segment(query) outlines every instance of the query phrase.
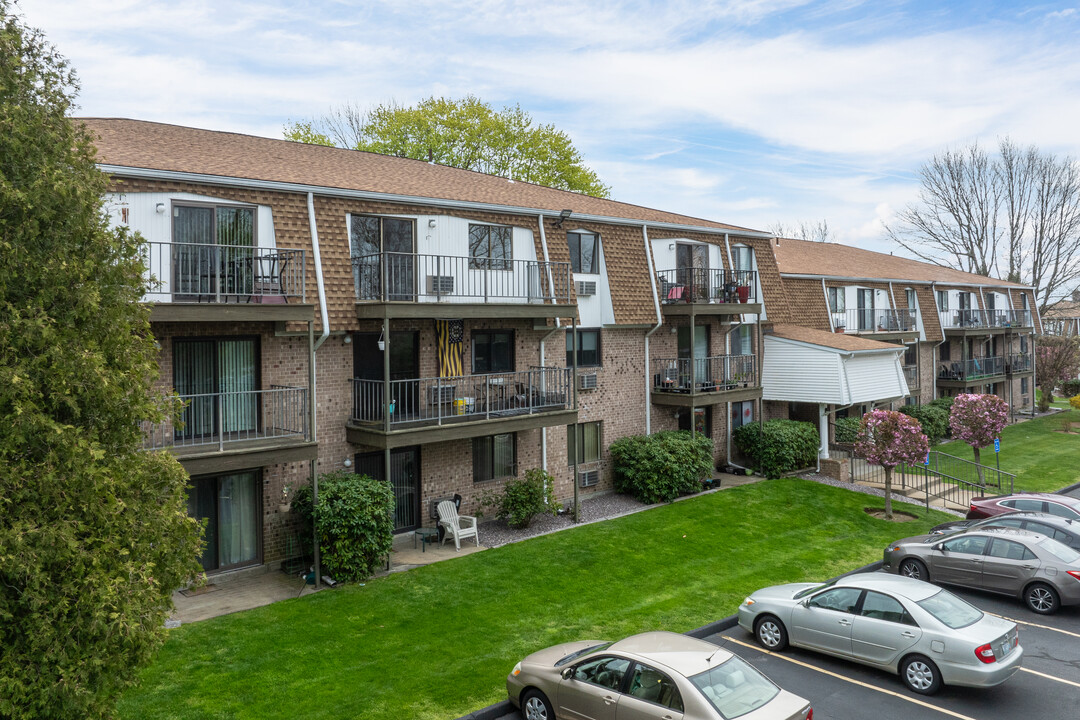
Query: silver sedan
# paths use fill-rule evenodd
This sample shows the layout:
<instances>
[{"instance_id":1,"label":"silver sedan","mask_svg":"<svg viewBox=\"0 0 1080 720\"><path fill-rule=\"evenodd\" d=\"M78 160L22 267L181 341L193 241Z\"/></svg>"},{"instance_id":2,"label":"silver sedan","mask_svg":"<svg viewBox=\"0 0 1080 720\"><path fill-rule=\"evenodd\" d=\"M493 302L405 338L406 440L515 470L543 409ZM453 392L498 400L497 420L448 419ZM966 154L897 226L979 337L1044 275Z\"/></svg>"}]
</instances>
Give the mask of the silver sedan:
<instances>
[{"instance_id":1,"label":"silver sedan","mask_svg":"<svg viewBox=\"0 0 1080 720\"><path fill-rule=\"evenodd\" d=\"M919 694L933 694L944 684L987 688L1004 682L1020 668L1023 651L1019 644L1016 624L985 613L947 591L921 581L878 573L852 575L827 584L798 583L770 587L755 592L740 605L737 621L767 649L778 651L790 644L898 673L905 684Z\"/></svg>"},{"instance_id":2,"label":"silver sedan","mask_svg":"<svg viewBox=\"0 0 1080 720\"><path fill-rule=\"evenodd\" d=\"M737 656L710 643L671 632L647 632L612 643L592 641L566 643L533 653L517 663L507 678L508 698L527 720L661 720L665 718L688 720L812 720L812 709L807 701L782 689Z\"/></svg>"}]
</instances>

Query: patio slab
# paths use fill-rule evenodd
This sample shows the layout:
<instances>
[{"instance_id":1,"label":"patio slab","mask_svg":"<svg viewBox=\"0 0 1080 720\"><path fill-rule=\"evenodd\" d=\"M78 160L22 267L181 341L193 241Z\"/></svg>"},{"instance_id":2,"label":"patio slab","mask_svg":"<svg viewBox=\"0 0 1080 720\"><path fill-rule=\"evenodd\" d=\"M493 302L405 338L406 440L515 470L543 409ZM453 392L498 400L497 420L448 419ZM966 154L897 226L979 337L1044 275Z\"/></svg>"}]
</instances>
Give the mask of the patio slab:
<instances>
[{"instance_id":1,"label":"patio slab","mask_svg":"<svg viewBox=\"0 0 1080 720\"><path fill-rule=\"evenodd\" d=\"M195 590L179 590L173 593L174 610L170 618L172 622L190 623L262 606L316 592L313 586L306 585L303 579L280 572L263 572L235 578L210 576L205 587Z\"/></svg>"}]
</instances>

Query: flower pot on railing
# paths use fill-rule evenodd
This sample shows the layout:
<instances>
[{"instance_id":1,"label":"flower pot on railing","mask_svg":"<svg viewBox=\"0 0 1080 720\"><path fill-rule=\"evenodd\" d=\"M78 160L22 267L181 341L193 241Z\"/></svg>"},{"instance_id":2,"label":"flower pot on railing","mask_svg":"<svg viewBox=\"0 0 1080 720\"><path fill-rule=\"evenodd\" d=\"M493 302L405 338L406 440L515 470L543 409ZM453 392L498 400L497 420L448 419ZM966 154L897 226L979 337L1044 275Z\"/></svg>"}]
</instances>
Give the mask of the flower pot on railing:
<instances>
[{"instance_id":1,"label":"flower pot on railing","mask_svg":"<svg viewBox=\"0 0 1080 720\"><path fill-rule=\"evenodd\" d=\"M749 299L750 287L747 285L741 285L737 287L737 295L740 303L748 303Z\"/></svg>"},{"instance_id":2,"label":"flower pot on railing","mask_svg":"<svg viewBox=\"0 0 1080 720\"><path fill-rule=\"evenodd\" d=\"M844 334L845 332L845 326L841 325L839 325L835 327L834 331L835 333Z\"/></svg>"}]
</instances>

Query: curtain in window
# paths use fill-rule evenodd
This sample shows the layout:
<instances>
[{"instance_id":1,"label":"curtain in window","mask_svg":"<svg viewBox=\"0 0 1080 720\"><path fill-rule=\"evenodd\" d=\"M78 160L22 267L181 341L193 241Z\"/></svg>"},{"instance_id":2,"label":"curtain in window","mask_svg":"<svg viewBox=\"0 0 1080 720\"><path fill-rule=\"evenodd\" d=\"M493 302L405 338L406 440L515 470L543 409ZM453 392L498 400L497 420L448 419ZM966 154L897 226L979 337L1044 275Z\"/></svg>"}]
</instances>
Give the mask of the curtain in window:
<instances>
[{"instance_id":1,"label":"curtain in window","mask_svg":"<svg viewBox=\"0 0 1080 720\"><path fill-rule=\"evenodd\" d=\"M218 342L218 364L219 388L223 396L223 432L254 431L257 427L257 409L255 343L251 340L227 340Z\"/></svg>"},{"instance_id":2,"label":"curtain in window","mask_svg":"<svg viewBox=\"0 0 1080 720\"><path fill-rule=\"evenodd\" d=\"M493 436L493 469L494 473L493 477L508 477L514 475L514 434L502 434Z\"/></svg>"},{"instance_id":3,"label":"curtain in window","mask_svg":"<svg viewBox=\"0 0 1080 720\"><path fill-rule=\"evenodd\" d=\"M181 418L184 428L176 428L175 435L177 439L188 440L213 434L215 425L216 407L216 399L213 394L217 392L214 363L215 349L213 341L186 341L174 343L174 372L176 392L183 397L187 403Z\"/></svg>"},{"instance_id":4,"label":"curtain in window","mask_svg":"<svg viewBox=\"0 0 1080 720\"><path fill-rule=\"evenodd\" d=\"M220 274L223 293L251 296L254 289L254 212L253 208L217 207L216 214L217 242L220 247Z\"/></svg>"},{"instance_id":5,"label":"curtain in window","mask_svg":"<svg viewBox=\"0 0 1080 720\"><path fill-rule=\"evenodd\" d=\"M216 252L213 236L213 209L206 207L192 207L178 206L173 208L173 292L182 295L206 295L215 292L213 284L213 270L217 263Z\"/></svg>"},{"instance_id":6,"label":"curtain in window","mask_svg":"<svg viewBox=\"0 0 1080 720\"><path fill-rule=\"evenodd\" d=\"M229 566L254 561L258 556L257 541L258 536L256 524L258 517L257 509L258 505L256 476L253 472L219 477L218 508L218 566Z\"/></svg>"}]
</instances>

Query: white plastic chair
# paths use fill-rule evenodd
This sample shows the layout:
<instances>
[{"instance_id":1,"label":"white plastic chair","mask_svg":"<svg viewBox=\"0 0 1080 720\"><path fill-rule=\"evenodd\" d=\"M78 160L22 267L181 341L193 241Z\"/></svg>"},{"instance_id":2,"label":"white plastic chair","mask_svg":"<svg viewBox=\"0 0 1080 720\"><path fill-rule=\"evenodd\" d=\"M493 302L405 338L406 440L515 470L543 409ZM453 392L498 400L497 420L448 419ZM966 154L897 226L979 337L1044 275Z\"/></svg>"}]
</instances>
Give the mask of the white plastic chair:
<instances>
[{"instance_id":1,"label":"white plastic chair","mask_svg":"<svg viewBox=\"0 0 1080 720\"><path fill-rule=\"evenodd\" d=\"M437 511L439 518L439 525L446 529L442 542L445 543L448 537L452 535L456 546L456 550L460 550L461 540L470 537L474 538L477 547L479 547L477 525L477 517L458 514L454 502L445 499L438 504Z\"/></svg>"}]
</instances>

